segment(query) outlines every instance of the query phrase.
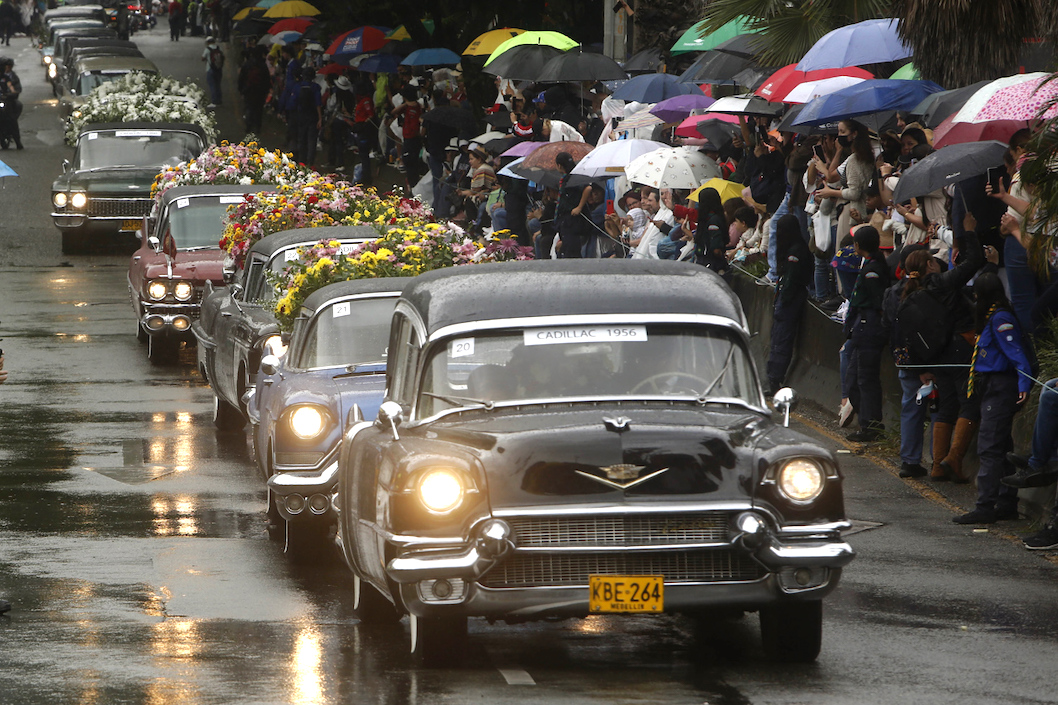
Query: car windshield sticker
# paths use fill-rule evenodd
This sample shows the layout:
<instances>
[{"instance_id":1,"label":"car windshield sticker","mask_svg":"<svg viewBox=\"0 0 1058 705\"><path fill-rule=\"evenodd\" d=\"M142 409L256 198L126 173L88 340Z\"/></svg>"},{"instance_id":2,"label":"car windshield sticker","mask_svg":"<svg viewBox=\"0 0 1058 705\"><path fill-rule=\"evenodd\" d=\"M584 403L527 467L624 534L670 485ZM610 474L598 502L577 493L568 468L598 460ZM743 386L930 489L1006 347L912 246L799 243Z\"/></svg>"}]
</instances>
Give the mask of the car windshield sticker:
<instances>
[{"instance_id":1,"label":"car windshield sticker","mask_svg":"<svg viewBox=\"0 0 1058 705\"><path fill-rule=\"evenodd\" d=\"M354 250L357 246L355 243L340 243L338 250L339 254L344 255L350 255Z\"/></svg>"},{"instance_id":2,"label":"car windshield sticker","mask_svg":"<svg viewBox=\"0 0 1058 705\"><path fill-rule=\"evenodd\" d=\"M244 197L240 195L238 196L221 196L219 199L220 204L238 204L244 202Z\"/></svg>"},{"instance_id":3,"label":"car windshield sticker","mask_svg":"<svg viewBox=\"0 0 1058 705\"><path fill-rule=\"evenodd\" d=\"M298 258L298 253L296 249L292 249L285 252L285 262L297 261L299 257Z\"/></svg>"},{"instance_id":4,"label":"car windshield sticker","mask_svg":"<svg viewBox=\"0 0 1058 705\"><path fill-rule=\"evenodd\" d=\"M524 330L524 344L527 346L593 342L630 341L644 341L648 339L645 325L616 325L612 326L575 326L555 328L536 328Z\"/></svg>"},{"instance_id":5,"label":"car windshield sticker","mask_svg":"<svg viewBox=\"0 0 1058 705\"><path fill-rule=\"evenodd\" d=\"M176 205L178 209L186 208L189 204L189 198L181 198L176 201Z\"/></svg>"},{"instance_id":6,"label":"car windshield sticker","mask_svg":"<svg viewBox=\"0 0 1058 705\"><path fill-rule=\"evenodd\" d=\"M347 316L351 314L351 307L349 302L339 302L334 305L332 309L332 317L335 318Z\"/></svg>"},{"instance_id":7,"label":"car windshield sticker","mask_svg":"<svg viewBox=\"0 0 1058 705\"><path fill-rule=\"evenodd\" d=\"M114 137L161 137L161 131L151 130L119 130L114 132Z\"/></svg>"},{"instance_id":8,"label":"car windshield sticker","mask_svg":"<svg viewBox=\"0 0 1058 705\"><path fill-rule=\"evenodd\" d=\"M474 354L475 338L463 338L454 340L449 344L449 358L456 358L470 356Z\"/></svg>"},{"instance_id":9,"label":"car windshield sticker","mask_svg":"<svg viewBox=\"0 0 1058 705\"><path fill-rule=\"evenodd\" d=\"M92 140L94 140L98 138L98 133L90 133L87 135L87 139Z\"/></svg>"}]
</instances>

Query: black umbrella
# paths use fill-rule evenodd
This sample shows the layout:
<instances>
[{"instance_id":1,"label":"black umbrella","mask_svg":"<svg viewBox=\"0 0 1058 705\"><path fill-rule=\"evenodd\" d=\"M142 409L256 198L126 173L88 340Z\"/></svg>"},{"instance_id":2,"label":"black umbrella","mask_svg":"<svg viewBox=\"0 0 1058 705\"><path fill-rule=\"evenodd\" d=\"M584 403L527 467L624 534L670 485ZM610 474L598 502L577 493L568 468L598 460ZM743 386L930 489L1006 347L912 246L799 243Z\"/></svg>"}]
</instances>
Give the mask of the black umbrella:
<instances>
[{"instance_id":1,"label":"black umbrella","mask_svg":"<svg viewBox=\"0 0 1058 705\"><path fill-rule=\"evenodd\" d=\"M622 68L629 74L652 73L656 73L665 62L661 49L656 47L652 47L638 52L623 63Z\"/></svg>"},{"instance_id":2,"label":"black umbrella","mask_svg":"<svg viewBox=\"0 0 1058 705\"><path fill-rule=\"evenodd\" d=\"M534 80L540 73L545 65L553 58L562 54L560 50L547 45L520 45L504 52L483 68L483 72L512 79Z\"/></svg>"},{"instance_id":3,"label":"black umbrella","mask_svg":"<svg viewBox=\"0 0 1058 705\"><path fill-rule=\"evenodd\" d=\"M423 123L427 126L434 124L457 131L461 137L468 138L477 134L477 121L471 112L463 108L455 106L440 106L426 112L423 118Z\"/></svg>"},{"instance_id":4,"label":"black umbrella","mask_svg":"<svg viewBox=\"0 0 1058 705\"><path fill-rule=\"evenodd\" d=\"M1005 143L993 140L982 142L971 142L947 146L930 154L909 168L901 175L893 196L893 202L902 203L916 197L921 197L937 189L984 173L990 168L1002 165L1008 148Z\"/></svg>"},{"instance_id":5,"label":"black umbrella","mask_svg":"<svg viewBox=\"0 0 1058 705\"><path fill-rule=\"evenodd\" d=\"M522 141L521 137L511 135L494 139L482 145L485 150L491 154L499 155L505 152L516 144Z\"/></svg>"},{"instance_id":6,"label":"black umbrella","mask_svg":"<svg viewBox=\"0 0 1058 705\"><path fill-rule=\"evenodd\" d=\"M598 81L618 80L627 78L625 71L612 59L602 54L584 52L578 47L557 56L544 65L536 80L540 82L560 83L565 82Z\"/></svg>"},{"instance_id":7,"label":"black umbrella","mask_svg":"<svg viewBox=\"0 0 1058 705\"><path fill-rule=\"evenodd\" d=\"M788 110L775 129L780 132L789 132L808 135L836 134L838 129L838 122L827 123L816 125L793 125L806 104L799 104L793 106Z\"/></svg>"},{"instance_id":8,"label":"black umbrella","mask_svg":"<svg viewBox=\"0 0 1058 705\"><path fill-rule=\"evenodd\" d=\"M754 66L754 62L750 59L723 52L713 51L706 51L679 77L682 82L695 83L728 84L734 83L734 76L747 68Z\"/></svg>"},{"instance_id":9,"label":"black umbrella","mask_svg":"<svg viewBox=\"0 0 1058 705\"><path fill-rule=\"evenodd\" d=\"M909 112L922 118L921 122L926 128L935 129L945 119L959 110L977 90L986 85L989 81L982 81L972 85L956 89L938 92L928 96Z\"/></svg>"},{"instance_id":10,"label":"black umbrella","mask_svg":"<svg viewBox=\"0 0 1058 705\"><path fill-rule=\"evenodd\" d=\"M743 87L748 91L754 91L766 82L778 69L774 67L752 67L742 70L731 79L738 85Z\"/></svg>"},{"instance_id":11,"label":"black umbrella","mask_svg":"<svg viewBox=\"0 0 1058 705\"><path fill-rule=\"evenodd\" d=\"M719 150L732 142L733 138L741 133L740 126L717 119L707 119L696 123L695 128L700 135L706 139Z\"/></svg>"},{"instance_id":12,"label":"black umbrella","mask_svg":"<svg viewBox=\"0 0 1058 705\"><path fill-rule=\"evenodd\" d=\"M749 59L755 58L759 52L761 38L755 34L740 34L722 42L714 47L713 50L738 56Z\"/></svg>"}]
</instances>

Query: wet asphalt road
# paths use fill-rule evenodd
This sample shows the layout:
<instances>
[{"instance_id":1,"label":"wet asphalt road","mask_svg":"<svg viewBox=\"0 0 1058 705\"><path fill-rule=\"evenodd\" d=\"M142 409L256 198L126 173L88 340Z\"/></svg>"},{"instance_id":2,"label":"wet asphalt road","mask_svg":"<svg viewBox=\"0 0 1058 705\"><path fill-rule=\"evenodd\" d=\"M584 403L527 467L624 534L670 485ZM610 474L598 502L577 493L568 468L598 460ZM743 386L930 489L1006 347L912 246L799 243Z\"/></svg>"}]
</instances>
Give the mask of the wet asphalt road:
<instances>
[{"instance_id":1,"label":"wet asphalt road","mask_svg":"<svg viewBox=\"0 0 1058 705\"><path fill-rule=\"evenodd\" d=\"M847 505L857 531L848 538L859 554L826 604L823 654L812 666L778 666L762 660L756 616L704 626L679 617L611 618L512 626L473 621L465 669L416 670L407 655L406 623L399 629L361 627L353 616L348 573L326 552L305 563L292 563L266 535L265 493L248 456L245 436L217 437L210 422L211 394L194 371L192 350L173 367L153 367L133 335L134 322L125 284L127 260L119 255L63 256L48 216L49 185L68 153L33 50L18 38L12 48L25 88L24 151L0 154L20 175L0 191L0 338L12 379L0 389L0 592L15 606L0 622L0 703L566 703L677 703L721 705L780 703L1058 703L1053 670L1058 661L1058 565L1022 549L1010 536L1029 530L1024 521L981 533L950 523L956 506L862 457L843 454ZM200 78L199 41L171 44L161 28L136 38L162 69ZM239 137L233 114L224 114L226 136Z\"/></svg>"}]
</instances>

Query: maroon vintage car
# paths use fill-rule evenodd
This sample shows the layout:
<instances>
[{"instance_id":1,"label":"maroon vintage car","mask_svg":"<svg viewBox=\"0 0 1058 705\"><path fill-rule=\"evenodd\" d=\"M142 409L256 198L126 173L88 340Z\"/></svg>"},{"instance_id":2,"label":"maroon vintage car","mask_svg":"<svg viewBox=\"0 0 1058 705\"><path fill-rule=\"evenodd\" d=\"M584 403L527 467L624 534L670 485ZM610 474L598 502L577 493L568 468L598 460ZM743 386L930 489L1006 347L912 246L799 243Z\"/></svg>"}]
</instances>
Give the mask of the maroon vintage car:
<instances>
[{"instance_id":1,"label":"maroon vintage car","mask_svg":"<svg viewBox=\"0 0 1058 705\"><path fill-rule=\"evenodd\" d=\"M131 302L136 316L136 336L142 342L148 342L148 358L157 363L172 361L183 342L192 343L191 323L198 318L205 281L222 284L225 254L219 247L223 229L223 219L229 206L242 202L246 194L262 192L264 188L233 185L174 186L165 192L151 217L145 221L143 243L131 258L128 279Z\"/></svg>"}]
</instances>

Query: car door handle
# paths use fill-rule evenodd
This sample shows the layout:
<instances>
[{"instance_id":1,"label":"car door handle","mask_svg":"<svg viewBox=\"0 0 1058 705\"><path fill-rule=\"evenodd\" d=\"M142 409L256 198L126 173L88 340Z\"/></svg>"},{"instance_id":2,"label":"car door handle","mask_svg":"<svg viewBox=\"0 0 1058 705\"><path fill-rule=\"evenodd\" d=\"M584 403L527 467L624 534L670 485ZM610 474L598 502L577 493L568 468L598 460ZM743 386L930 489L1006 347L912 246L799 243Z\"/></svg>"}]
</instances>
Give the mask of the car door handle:
<instances>
[{"instance_id":1,"label":"car door handle","mask_svg":"<svg viewBox=\"0 0 1058 705\"><path fill-rule=\"evenodd\" d=\"M221 314L222 317L228 317L232 316L232 312L222 311Z\"/></svg>"}]
</instances>

